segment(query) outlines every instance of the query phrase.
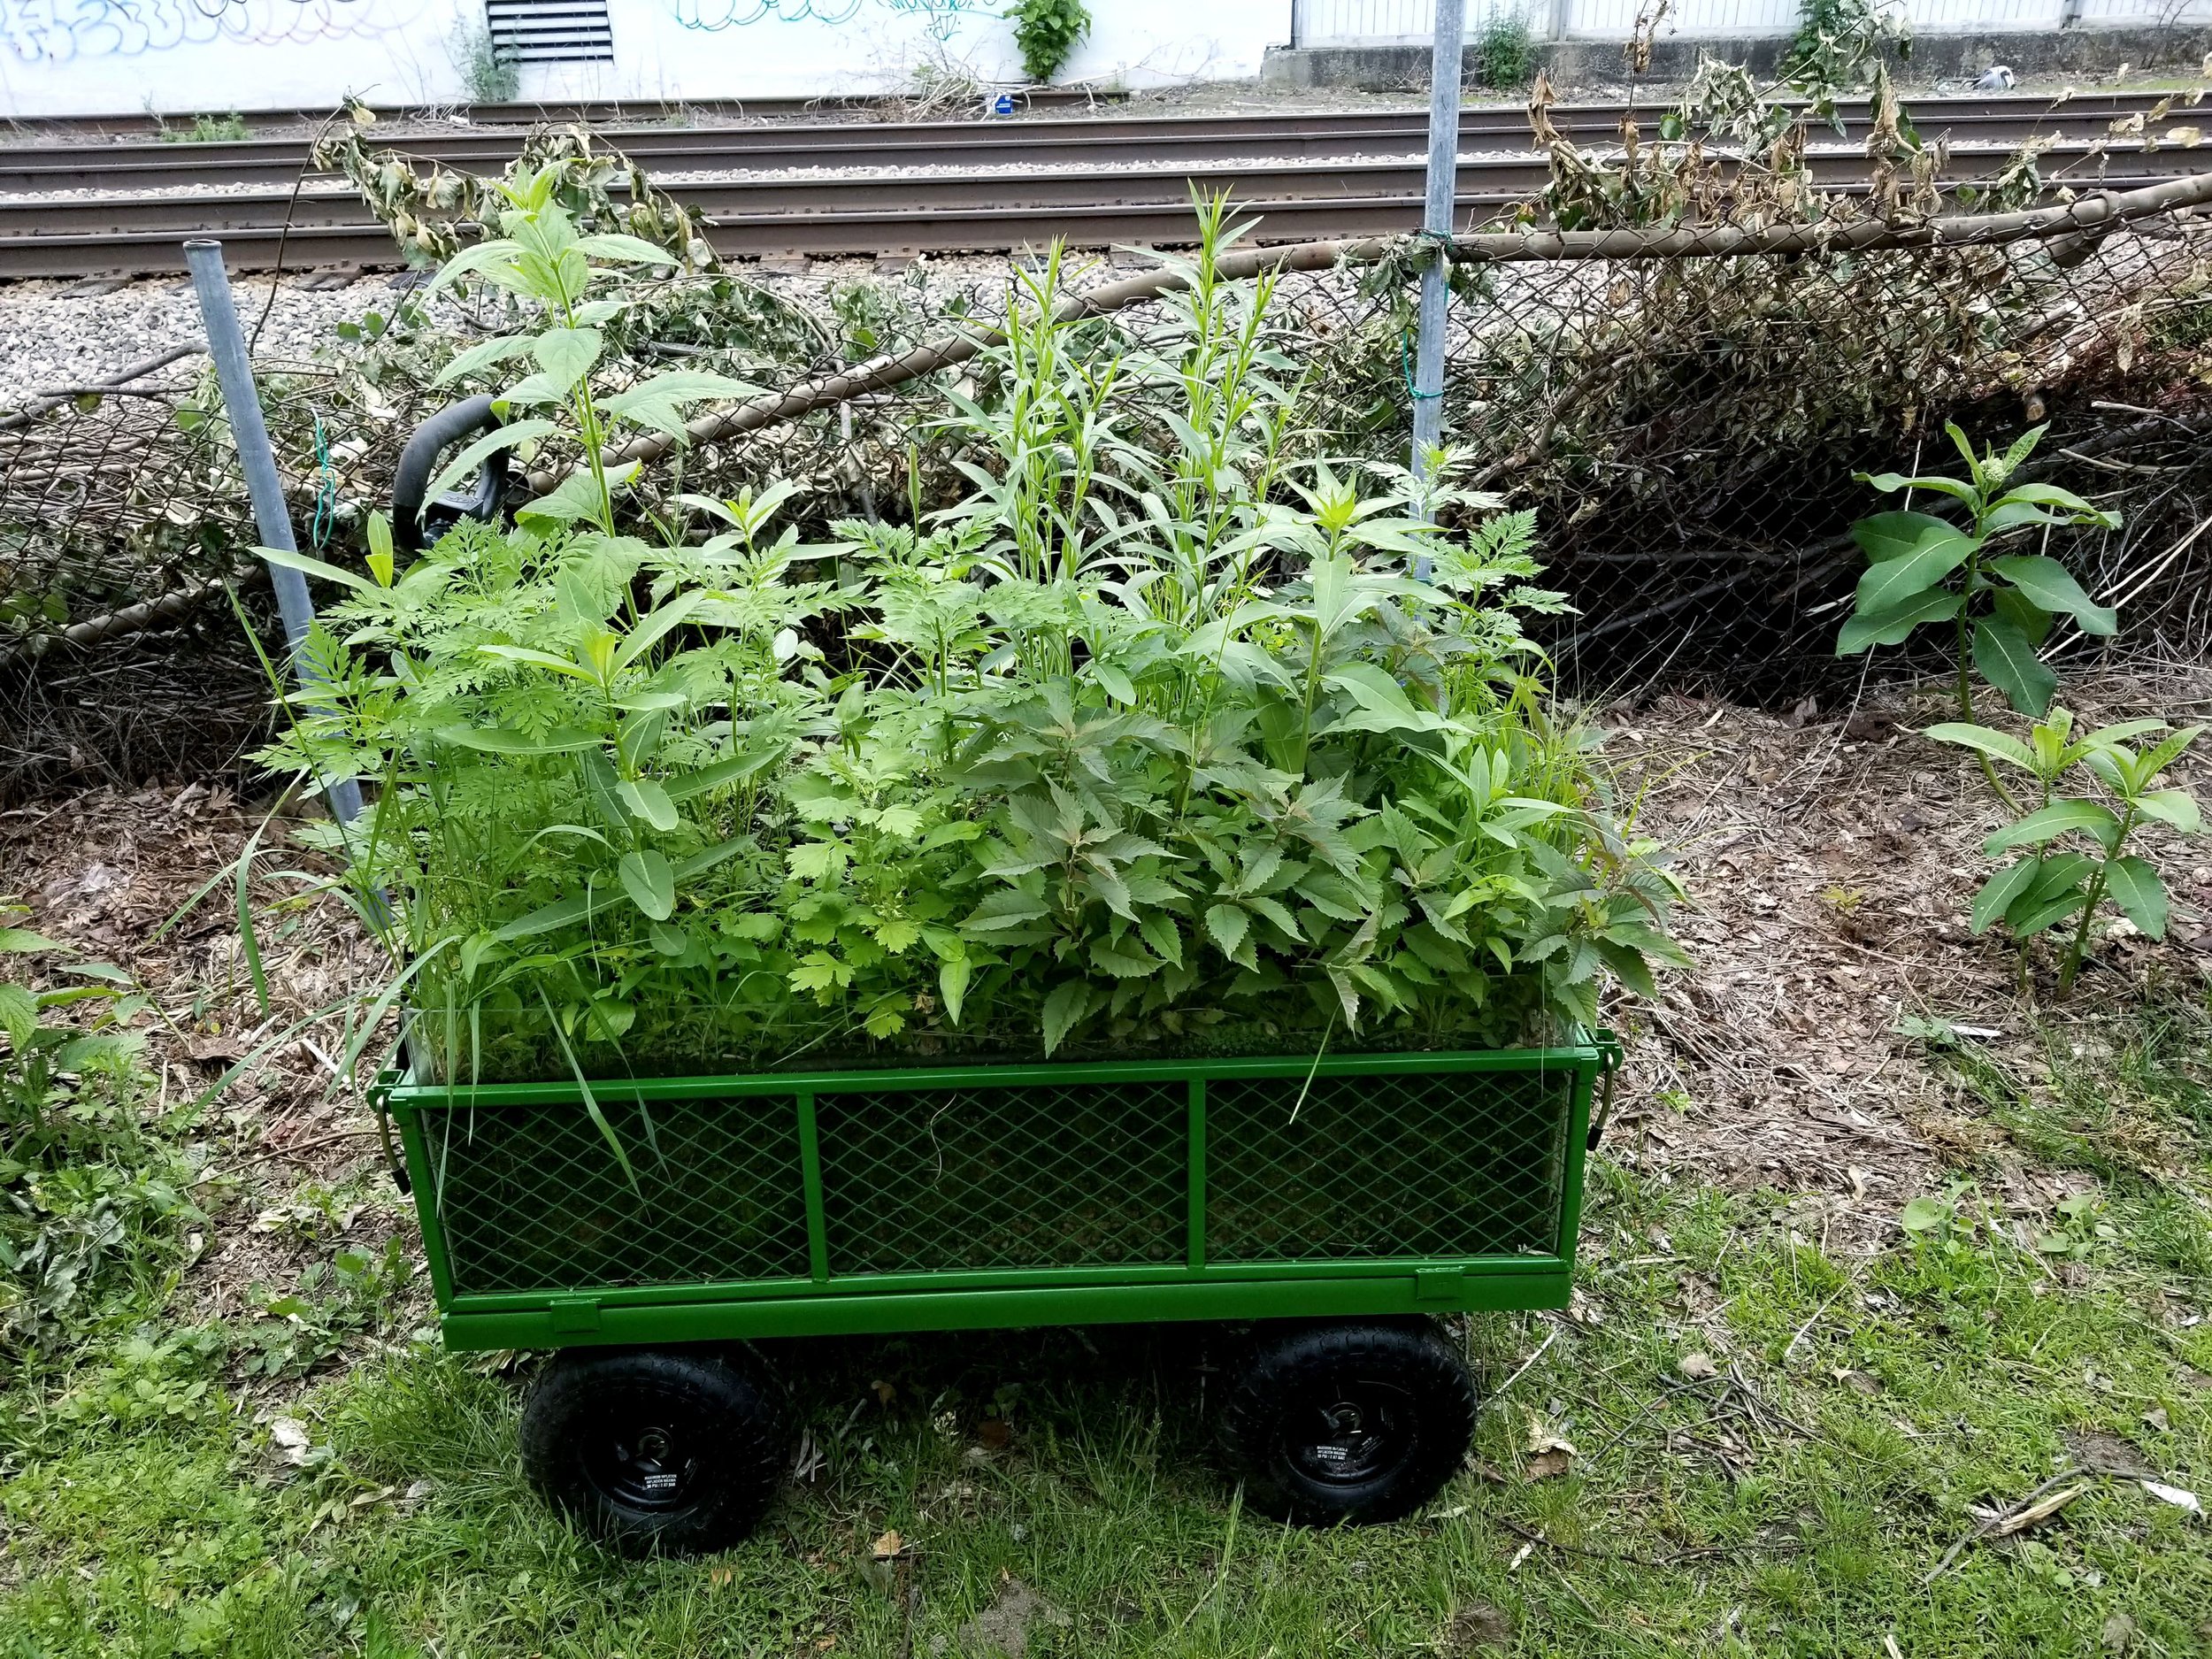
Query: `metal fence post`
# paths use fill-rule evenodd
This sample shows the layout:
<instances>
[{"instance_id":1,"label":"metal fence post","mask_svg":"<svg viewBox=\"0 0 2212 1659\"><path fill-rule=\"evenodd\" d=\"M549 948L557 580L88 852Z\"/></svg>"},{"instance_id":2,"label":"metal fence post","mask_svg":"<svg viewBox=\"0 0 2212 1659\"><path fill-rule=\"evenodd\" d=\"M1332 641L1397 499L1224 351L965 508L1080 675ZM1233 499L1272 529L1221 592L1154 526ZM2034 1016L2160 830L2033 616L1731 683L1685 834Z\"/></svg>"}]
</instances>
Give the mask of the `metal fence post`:
<instances>
[{"instance_id":1,"label":"metal fence post","mask_svg":"<svg viewBox=\"0 0 2212 1659\"><path fill-rule=\"evenodd\" d=\"M1425 477L1429 453L1440 441L1447 311L1449 301L1448 270L1442 242L1455 228L1456 170L1459 147L1460 88L1464 47L1464 0L1436 0L1432 37L1432 81L1424 234L1432 243L1421 280L1415 378L1411 465L1417 477Z\"/></svg>"},{"instance_id":2,"label":"metal fence post","mask_svg":"<svg viewBox=\"0 0 2212 1659\"><path fill-rule=\"evenodd\" d=\"M196 238L183 244L234 439L246 479L262 545L287 551L298 550L258 399L219 241ZM313 620L313 604L302 572L273 563L269 567L287 638L290 665L296 678L303 677L302 649ZM358 785L351 779L325 780L326 803L341 823L350 823L361 810Z\"/></svg>"}]
</instances>

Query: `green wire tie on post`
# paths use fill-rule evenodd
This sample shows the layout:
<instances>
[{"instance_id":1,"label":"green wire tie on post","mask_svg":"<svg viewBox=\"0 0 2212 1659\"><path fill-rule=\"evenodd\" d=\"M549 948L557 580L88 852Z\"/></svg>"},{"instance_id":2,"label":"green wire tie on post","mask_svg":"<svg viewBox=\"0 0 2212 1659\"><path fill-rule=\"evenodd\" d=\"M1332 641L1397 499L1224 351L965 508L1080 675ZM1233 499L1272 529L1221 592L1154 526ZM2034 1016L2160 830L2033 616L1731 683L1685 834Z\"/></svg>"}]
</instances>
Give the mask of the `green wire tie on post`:
<instances>
[{"instance_id":1,"label":"green wire tie on post","mask_svg":"<svg viewBox=\"0 0 2212 1659\"><path fill-rule=\"evenodd\" d=\"M1402 325L1401 337L1402 374L1409 396L1416 402L1441 399L1445 394L1441 388L1433 392L1422 392L1416 385L1409 340L1409 330ZM1425 227L1411 234L1416 242L1426 242L1432 245L1431 257L1450 262L1452 239L1448 234L1430 230ZM1416 258L1416 272L1425 270L1425 260ZM1449 288L1446 290L1448 306L1449 302Z\"/></svg>"},{"instance_id":2,"label":"green wire tie on post","mask_svg":"<svg viewBox=\"0 0 2212 1659\"><path fill-rule=\"evenodd\" d=\"M1409 396L1417 401L1443 398L1444 393L1441 388L1434 392L1424 392L1416 387L1409 342L1409 330L1402 327L1401 335L1402 360L1402 373Z\"/></svg>"},{"instance_id":3,"label":"green wire tie on post","mask_svg":"<svg viewBox=\"0 0 2212 1659\"><path fill-rule=\"evenodd\" d=\"M319 554L326 548L335 522L337 483L330 460L330 451L323 425L318 414L314 426L314 442L318 472L318 487L313 516L311 524L311 538L313 548Z\"/></svg>"}]
</instances>

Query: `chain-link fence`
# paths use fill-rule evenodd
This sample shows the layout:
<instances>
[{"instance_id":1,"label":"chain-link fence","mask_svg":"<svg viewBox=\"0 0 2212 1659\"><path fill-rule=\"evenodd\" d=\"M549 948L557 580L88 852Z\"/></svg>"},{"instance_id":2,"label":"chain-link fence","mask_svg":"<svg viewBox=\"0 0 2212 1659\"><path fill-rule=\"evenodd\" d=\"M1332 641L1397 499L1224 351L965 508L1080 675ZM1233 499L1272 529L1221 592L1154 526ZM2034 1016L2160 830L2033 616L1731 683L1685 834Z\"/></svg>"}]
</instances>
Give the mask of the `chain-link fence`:
<instances>
[{"instance_id":1,"label":"chain-link fence","mask_svg":"<svg viewBox=\"0 0 2212 1659\"><path fill-rule=\"evenodd\" d=\"M1464 237L1455 246L1446 427L1469 476L1513 505L1536 508L1549 576L1578 608L1547 632L1571 693L1685 681L1764 701L1844 695L1867 666L1831 649L1858 566L1849 522L1887 505L1857 473L1956 470L1944 421L1990 440L2051 421L2032 469L2124 513L2118 531L2055 533L2053 545L2095 596L2124 604L2120 649L2193 654L2205 640L2202 527L2212 515L2212 230L2191 219L2189 185L2034 214L1799 232L1659 230ZM250 517L211 380L185 357L125 396L83 396L0 421L0 789L81 774L149 775L219 766L253 739L266 714L267 689L219 584L253 602ZM624 349L627 371L697 363L779 389L716 436L649 461L633 500L642 521L687 490L722 493L774 477L798 482L809 534L840 518L928 514L968 489L951 395L989 396L968 339L1007 303L1002 275L767 298L726 275L681 279L652 294ZM1302 442L1312 455L1402 458L1412 424L1407 367L1416 271L1432 250L1411 240L1238 257L1273 269L1276 342L1301 379ZM347 556L414 425L456 393L425 389L451 337L426 324L308 363L260 365L303 544ZM1119 270L1071 325L1079 351L1142 353L1175 299ZM539 488L560 469L552 454L533 461Z\"/></svg>"}]
</instances>

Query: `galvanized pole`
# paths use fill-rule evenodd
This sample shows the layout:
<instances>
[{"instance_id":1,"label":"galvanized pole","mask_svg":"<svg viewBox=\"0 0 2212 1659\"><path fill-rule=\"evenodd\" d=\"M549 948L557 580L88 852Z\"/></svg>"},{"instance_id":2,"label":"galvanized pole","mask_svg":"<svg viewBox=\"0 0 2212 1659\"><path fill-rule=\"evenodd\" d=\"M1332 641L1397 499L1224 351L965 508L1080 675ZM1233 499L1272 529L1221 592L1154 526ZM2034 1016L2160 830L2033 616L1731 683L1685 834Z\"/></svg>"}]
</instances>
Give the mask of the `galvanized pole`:
<instances>
[{"instance_id":1,"label":"galvanized pole","mask_svg":"<svg viewBox=\"0 0 2212 1659\"><path fill-rule=\"evenodd\" d=\"M1455 183L1459 142L1460 90L1464 41L1464 0L1434 0L1431 98L1424 233L1431 240L1448 238L1455 228ZM1436 246L1422 275L1414 384L1412 466L1417 477L1425 477L1430 451L1439 444L1441 434L1446 318L1449 297L1447 266L1441 246Z\"/></svg>"},{"instance_id":2,"label":"galvanized pole","mask_svg":"<svg viewBox=\"0 0 2212 1659\"><path fill-rule=\"evenodd\" d=\"M258 399L219 241L197 238L183 244L234 442L245 475L262 545L288 552L298 550ZM302 675L301 652L313 620L313 605L303 574L290 566L270 565L295 677ZM360 791L352 779L325 780L326 804L340 822L350 823L361 810Z\"/></svg>"}]
</instances>

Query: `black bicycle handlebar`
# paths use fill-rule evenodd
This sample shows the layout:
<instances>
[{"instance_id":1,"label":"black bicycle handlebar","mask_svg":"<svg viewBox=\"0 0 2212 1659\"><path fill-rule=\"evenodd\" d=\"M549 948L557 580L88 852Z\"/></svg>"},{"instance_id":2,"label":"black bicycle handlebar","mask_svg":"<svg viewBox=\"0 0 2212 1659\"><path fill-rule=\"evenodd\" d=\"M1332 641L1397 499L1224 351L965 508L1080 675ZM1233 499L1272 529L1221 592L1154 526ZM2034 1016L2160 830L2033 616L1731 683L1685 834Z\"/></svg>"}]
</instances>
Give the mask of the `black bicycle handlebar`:
<instances>
[{"instance_id":1,"label":"black bicycle handlebar","mask_svg":"<svg viewBox=\"0 0 2212 1659\"><path fill-rule=\"evenodd\" d=\"M483 461L472 495L447 495L427 503L424 497L442 452L502 423L489 396L470 398L438 411L419 426L403 448L395 472L391 500L394 541L404 550L420 550L462 517L490 521L498 514L508 482L508 450L498 451Z\"/></svg>"}]
</instances>

